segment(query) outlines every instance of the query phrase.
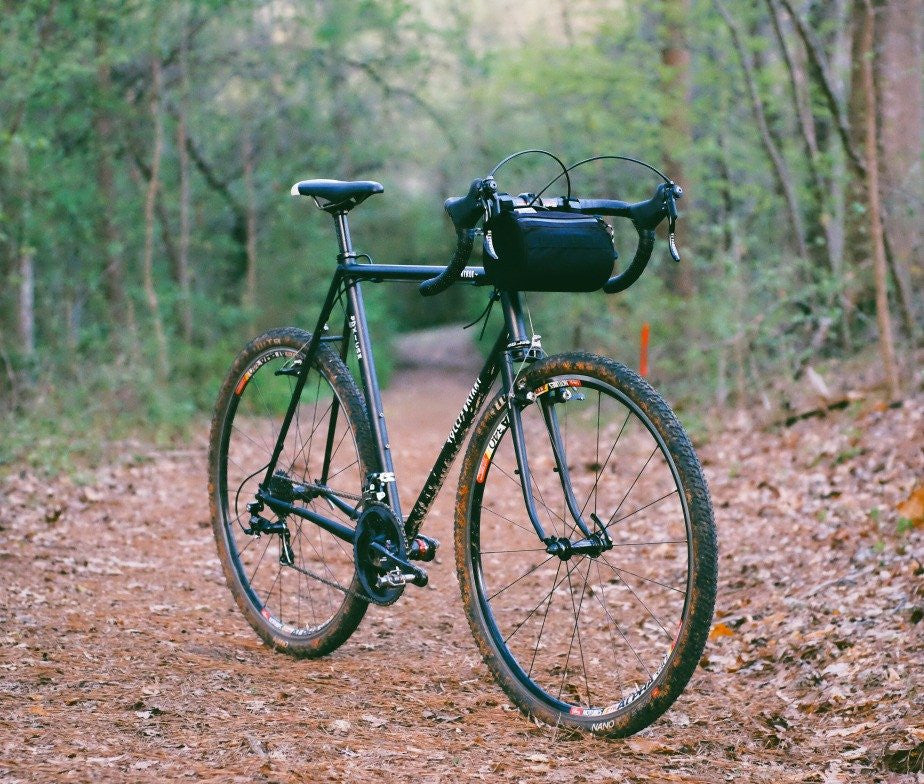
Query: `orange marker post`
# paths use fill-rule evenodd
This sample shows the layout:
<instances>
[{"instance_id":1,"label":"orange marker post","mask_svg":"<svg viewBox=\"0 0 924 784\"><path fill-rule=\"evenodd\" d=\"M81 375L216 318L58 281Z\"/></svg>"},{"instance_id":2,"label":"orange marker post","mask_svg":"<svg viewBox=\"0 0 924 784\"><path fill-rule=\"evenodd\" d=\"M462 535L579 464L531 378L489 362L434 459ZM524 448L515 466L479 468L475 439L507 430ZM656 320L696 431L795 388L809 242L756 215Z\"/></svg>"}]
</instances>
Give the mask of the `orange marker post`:
<instances>
[{"instance_id":1,"label":"orange marker post","mask_svg":"<svg viewBox=\"0 0 924 784\"><path fill-rule=\"evenodd\" d=\"M647 377L649 371L648 352L650 333L650 326L648 322L644 322L641 328L640 341L640 353L639 372L642 377Z\"/></svg>"}]
</instances>

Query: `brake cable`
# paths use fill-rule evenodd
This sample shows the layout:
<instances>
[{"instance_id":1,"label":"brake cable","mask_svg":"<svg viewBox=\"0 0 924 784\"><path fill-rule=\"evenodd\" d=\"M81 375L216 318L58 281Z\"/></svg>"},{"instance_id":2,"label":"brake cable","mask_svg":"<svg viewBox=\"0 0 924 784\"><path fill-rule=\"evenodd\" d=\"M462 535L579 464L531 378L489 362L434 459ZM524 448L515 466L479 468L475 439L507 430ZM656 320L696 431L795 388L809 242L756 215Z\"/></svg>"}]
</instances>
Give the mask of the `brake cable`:
<instances>
[{"instance_id":1,"label":"brake cable","mask_svg":"<svg viewBox=\"0 0 924 784\"><path fill-rule=\"evenodd\" d=\"M522 150L508 156L498 163L491 171L487 177L493 178L498 170L512 160L520 156L533 153L546 155L556 161L562 169L562 173L551 181L556 182L560 177L564 176L567 183L567 196L570 201L571 195L571 182L569 173L570 169L563 162L559 157L548 151L541 149L529 149ZM549 185L553 184L550 181Z\"/></svg>"}]
</instances>

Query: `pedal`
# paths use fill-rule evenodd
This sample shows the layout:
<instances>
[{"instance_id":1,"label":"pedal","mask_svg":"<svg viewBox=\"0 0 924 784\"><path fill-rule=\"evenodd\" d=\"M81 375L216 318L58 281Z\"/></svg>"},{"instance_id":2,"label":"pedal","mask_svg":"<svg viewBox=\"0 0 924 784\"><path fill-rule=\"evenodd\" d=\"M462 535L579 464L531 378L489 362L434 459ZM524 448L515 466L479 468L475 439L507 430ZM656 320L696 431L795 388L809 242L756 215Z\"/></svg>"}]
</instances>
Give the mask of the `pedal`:
<instances>
[{"instance_id":1,"label":"pedal","mask_svg":"<svg viewBox=\"0 0 924 784\"><path fill-rule=\"evenodd\" d=\"M428 583L428 575L423 569L417 569L413 572L402 573L397 566L396 568L378 577L376 583L378 588L396 588L401 587L409 583L419 587L425 587Z\"/></svg>"},{"instance_id":2,"label":"pedal","mask_svg":"<svg viewBox=\"0 0 924 784\"><path fill-rule=\"evenodd\" d=\"M429 562L435 560L436 552L440 545L439 540L418 534L412 541L408 549L408 559Z\"/></svg>"}]
</instances>

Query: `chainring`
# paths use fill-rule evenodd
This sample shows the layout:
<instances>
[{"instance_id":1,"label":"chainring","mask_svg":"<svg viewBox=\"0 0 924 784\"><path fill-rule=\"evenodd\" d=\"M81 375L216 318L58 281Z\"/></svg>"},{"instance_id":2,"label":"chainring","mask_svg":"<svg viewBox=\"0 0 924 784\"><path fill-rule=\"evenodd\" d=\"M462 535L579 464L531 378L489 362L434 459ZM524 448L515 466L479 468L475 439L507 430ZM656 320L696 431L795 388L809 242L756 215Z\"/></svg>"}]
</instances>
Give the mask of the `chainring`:
<instances>
[{"instance_id":1,"label":"chainring","mask_svg":"<svg viewBox=\"0 0 924 784\"><path fill-rule=\"evenodd\" d=\"M366 508L357 520L354 544L354 557L357 576L365 594L372 602L381 605L392 605L403 593L405 585L379 585L379 578L395 568L382 555L371 547L374 542L384 546L397 557L403 561L407 561L407 548L403 528L389 508L380 504L373 504Z\"/></svg>"}]
</instances>

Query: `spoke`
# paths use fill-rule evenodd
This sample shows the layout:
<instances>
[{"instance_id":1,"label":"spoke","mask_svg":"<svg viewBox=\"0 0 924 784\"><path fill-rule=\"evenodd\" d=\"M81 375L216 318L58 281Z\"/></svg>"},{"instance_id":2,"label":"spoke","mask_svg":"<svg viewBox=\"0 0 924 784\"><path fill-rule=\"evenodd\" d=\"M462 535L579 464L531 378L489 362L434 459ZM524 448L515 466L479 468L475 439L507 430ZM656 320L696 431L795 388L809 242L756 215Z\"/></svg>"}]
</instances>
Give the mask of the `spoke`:
<instances>
[{"instance_id":1,"label":"spoke","mask_svg":"<svg viewBox=\"0 0 924 784\"><path fill-rule=\"evenodd\" d=\"M613 617L608 608L606 601L606 594L601 589L602 600L598 598L605 613L623 640L630 649L651 680L652 674L638 653L629 641L626 635L622 630L618 623ZM599 565L598 568L598 575L599 573Z\"/></svg>"},{"instance_id":2,"label":"spoke","mask_svg":"<svg viewBox=\"0 0 924 784\"><path fill-rule=\"evenodd\" d=\"M328 481L335 478L342 473L346 471L353 466L359 463L359 459L358 458L351 463L328 477Z\"/></svg>"},{"instance_id":3,"label":"spoke","mask_svg":"<svg viewBox=\"0 0 924 784\"><path fill-rule=\"evenodd\" d=\"M238 549L238 557L244 554L249 547L258 539L254 536L248 536L248 540L242 549Z\"/></svg>"},{"instance_id":4,"label":"spoke","mask_svg":"<svg viewBox=\"0 0 924 784\"><path fill-rule=\"evenodd\" d=\"M328 566L327 561L323 554L323 546L324 538L322 535L321 540L321 548L322 552L319 552L314 543L309 540L308 543L311 548L315 553L319 560L322 567L327 573L332 581L339 584L339 579Z\"/></svg>"},{"instance_id":5,"label":"spoke","mask_svg":"<svg viewBox=\"0 0 924 784\"><path fill-rule=\"evenodd\" d=\"M609 529L610 526L629 518L642 511L661 502L662 501L678 492L677 487L675 489L655 500L643 506L638 508L632 512L617 519L607 524L606 528Z\"/></svg>"},{"instance_id":6,"label":"spoke","mask_svg":"<svg viewBox=\"0 0 924 784\"><path fill-rule=\"evenodd\" d=\"M503 520L521 529L534 536L536 536L535 531L529 528L527 528L523 525L512 520L501 514L492 508L487 506L482 506L481 510L490 512Z\"/></svg>"},{"instance_id":7,"label":"spoke","mask_svg":"<svg viewBox=\"0 0 924 784\"><path fill-rule=\"evenodd\" d=\"M535 606L504 640L506 644L533 615L539 608L553 594L559 583L558 578L560 572L562 561L557 566L555 578L553 578L553 587L547 594L543 596ZM562 581L565 579L563 576Z\"/></svg>"},{"instance_id":8,"label":"spoke","mask_svg":"<svg viewBox=\"0 0 924 784\"><path fill-rule=\"evenodd\" d=\"M293 415L294 433L294 437L292 447L292 458L287 460L287 464L286 473L292 474L292 470L300 452L299 445L302 445L301 449L304 449L304 442L302 438L301 427L301 417L300 415L302 403L301 398L297 404ZM294 387L289 376L285 380L289 382L290 394L290 401Z\"/></svg>"},{"instance_id":9,"label":"spoke","mask_svg":"<svg viewBox=\"0 0 924 784\"><path fill-rule=\"evenodd\" d=\"M307 440L303 442L301 447L298 451L290 464L290 469L304 452L306 447L310 447L315 433L317 429L322 423L327 416L334 402L331 403L320 418L320 420L308 435ZM315 403L315 415L317 411L317 403ZM309 450L309 459L310 457L310 448Z\"/></svg>"},{"instance_id":10,"label":"spoke","mask_svg":"<svg viewBox=\"0 0 924 784\"><path fill-rule=\"evenodd\" d=\"M550 523L554 530L556 524L552 518L553 513L550 507L545 502L541 492L541 489L535 480L535 477L530 468L530 475L531 485L538 494L538 500L534 494L532 497L537 500L545 509ZM563 523L563 532L566 528L567 524L563 516L560 516L556 513L553 514Z\"/></svg>"},{"instance_id":11,"label":"spoke","mask_svg":"<svg viewBox=\"0 0 924 784\"><path fill-rule=\"evenodd\" d=\"M497 591L487 598L488 603L501 593L507 590L511 587L543 566L556 556L549 556L548 558L536 565L530 568L529 570L513 581Z\"/></svg>"},{"instance_id":12,"label":"spoke","mask_svg":"<svg viewBox=\"0 0 924 784\"><path fill-rule=\"evenodd\" d=\"M253 387L256 391L256 395L261 401L263 410L266 414L265 421L274 422L274 417L273 412L267 401L262 388L262 373L257 377L256 371L247 385ZM263 447L270 454L272 454L274 444L270 444L268 440L264 440ZM256 407L256 402L253 406Z\"/></svg>"},{"instance_id":13,"label":"spoke","mask_svg":"<svg viewBox=\"0 0 924 784\"><path fill-rule=\"evenodd\" d=\"M270 537L267 537L266 545L252 572L248 581L252 585L256 573L260 566L268 548L270 543Z\"/></svg>"},{"instance_id":14,"label":"spoke","mask_svg":"<svg viewBox=\"0 0 924 784\"><path fill-rule=\"evenodd\" d=\"M276 575L266 594L266 599L263 606L267 606L272 596L273 590L278 582L283 570L281 568L277 568ZM284 621L281 604L280 603L279 612L279 620Z\"/></svg>"},{"instance_id":15,"label":"spoke","mask_svg":"<svg viewBox=\"0 0 924 784\"><path fill-rule=\"evenodd\" d=\"M598 388L597 392L598 398L596 410L596 436L595 459L595 465L598 467L591 493L594 499L594 514L597 514L597 487L602 469L599 459L600 443L600 423L601 409L602 393ZM590 496L590 494L581 509L582 515Z\"/></svg>"},{"instance_id":16,"label":"spoke","mask_svg":"<svg viewBox=\"0 0 924 784\"><path fill-rule=\"evenodd\" d=\"M335 457L347 435L351 433L351 431L348 425L344 430L336 446L330 456L329 460L329 464L332 464ZM355 461L350 465L354 464L359 461ZM344 413L344 420L346 416ZM328 480L331 478L328 476Z\"/></svg>"},{"instance_id":17,"label":"spoke","mask_svg":"<svg viewBox=\"0 0 924 784\"><path fill-rule=\"evenodd\" d=\"M257 441L252 437L242 430L238 426L233 424L232 429L238 432L242 436L248 440L261 450L266 452L271 455L272 449L268 448L265 443L261 443Z\"/></svg>"},{"instance_id":18,"label":"spoke","mask_svg":"<svg viewBox=\"0 0 924 784\"><path fill-rule=\"evenodd\" d=\"M657 450L658 450L657 442L651 453L648 457L627 491L626 492L610 519L606 524L605 528L609 527L618 513L626 499L634 487Z\"/></svg>"},{"instance_id":19,"label":"spoke","mask_svg":"<svg viewBox=\"0 0 924 784\"><path fill-rule=\"evenodd\" d=\"M556 571L556 581L553 581L553 588L548 595L548 602L536 641L528 673L528 676L531 676L544 628L554 597L554 593L558 586L564 581L564 577L560 580L557 579L563 562L560 562ZM566 570L566 577L577 568L579 561L575 561L574 565Z\"/></svg>"},{"instance_id":20,"label":"spoke","mask_svg":"<svg viewBox=\"0 0 924 784\"><path fill-rule=\"evenodd\" d=\"M583 604L583 599L586 594L587 582L592 563L592 559L588 559L588 568L581 589L581 594L576 616L577 638L582 667L585 683L585 688L587 695L587 703L588 707L592 705L589 689L589 682L587 676L586 666L579 623L578 623ZM572 605L573 603L573 594L572 596Z\"/></svg>"},{"instance_id":21,"label":"spoke","mask_svg":"<svg viewBox=\"0 0 924 784\"><path fill-rule=\"evenodd\" d=\"M547 552L546 548L524 548L522 549L492 550L488 551L479 550L479 555L512 553L523 552Z\"/></svg>"},{"instance_id":22,"label":"spoke","mask_svg":"<svg viewBox=\"0 0 924 784\"><path fill-rule=\"evenodd\" d=\"M669 639L673 640L673 635L668 631L655 613L647 605L626 580L622 579L619 581L631 592L633 596L642 606L655 621Z\"/></svg>"},{"instance_id":23,"label":"spoke","mask_svg":"<svg viewBox=\"0 0 924 784\"><path fill-rule=\"evenodd\" d=\"M552 510L539 498L533 495L533 499L538 502L551 514L558 518L562 523L566 525L565 520ZM513 481L517 486L521 486L519 480L515 479L500 465L494 464L502 473ZM533 481L533 487L536 487L535 483Z\"/></svg>"},{"instance_id":24,"label":"spoke","mask_svg":"<svg viewBox=\"0 0 924 784\"><path fill-rule=\"evenodd\" d=\"M561 695L568 673L568 665L570 661L570 656L573 649L574 642L578 626L578 618L580 610L575 612L574 604L573 589L573 584L570 577L571 571L566 575L569 586L569 591L571 598L572 610L575 614L575 621L572 631L562 677L557 696L557 699L561 700Z\"/></svg>"},{"instance_id":25,"label":"spoke","mask_svg":"<svg viewBox=\"0 0 924 784\"><path fill-rule=\"evenodd\" d=\"M353 557L353 551L352 547L348 548L344 542L339 537L335 537L331 533L330 537L340 548L343 553L348 556L348 560L352 561ZM321 514L315 506L315 499L309 502L310 508L316 513ZM320 538L321 536L323 542L324 532L320 527L314 524ZM348 518L347 523L354 523L355 521Z\"/></svg>"},{"instance_id":26,"label":"spoke","mask_svg":"<svg viewBox=\"0 0 924 784\"><path fill-rule=\"evenodd\" d=\"M608 464L619 441L632 414L632 410L629 410L617 436L603 464L599 468L593 485L581 508L582 515L592 495L595 497L595 511L596 509L596 494L597 488L600 478L603 474L605 468ZM598 434L599 432L599 421L598 423Z\"/></svg>"},{"instance_id":27,"label":"spoke","mask_svg":"<svg viewBox=\"0 0 924 784\"><path fill-rule=\"evenodd\" d=\"M665 588L676 592L686 596L686 591L677 588L658 581L651 578L645 577L629 570L617 567L611 563L601 554L600 558L612 569L619 574L626 573L645 581L653 583Z\"/></svg>"},{"instance_id":28,"label":"spoke","mask_svg":"<svg viewBox=\"0 0 924 784\"><path fill-rule=\"evenodd\" d=\"M610 638L613 654L613 664L618 668L619 657L616 644L616 640L612 628L615 623L604 604L606 598L604 590L604 584L598 563L594 560L594 567L597 573L599 589L597 592L598 601L611 621L607 626L607 631ZM601 600L600 596L604 597Z\"/></svg>"}]
</instances>

